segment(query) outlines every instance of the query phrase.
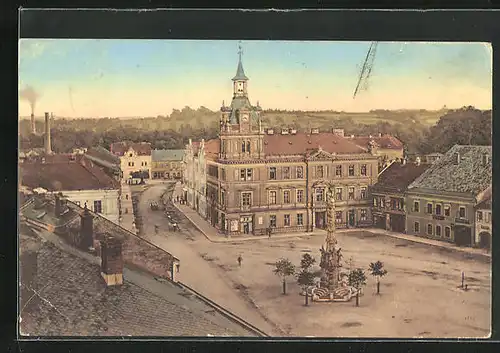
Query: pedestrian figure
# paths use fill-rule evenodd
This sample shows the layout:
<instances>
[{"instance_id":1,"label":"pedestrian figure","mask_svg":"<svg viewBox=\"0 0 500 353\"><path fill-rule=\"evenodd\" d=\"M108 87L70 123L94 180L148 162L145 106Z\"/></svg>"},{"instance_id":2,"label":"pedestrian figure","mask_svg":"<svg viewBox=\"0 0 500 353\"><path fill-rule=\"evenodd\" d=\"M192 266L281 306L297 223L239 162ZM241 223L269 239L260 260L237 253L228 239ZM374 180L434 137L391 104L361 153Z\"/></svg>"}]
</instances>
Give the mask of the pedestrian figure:
<instances>
[{"instance_id":1,"label":"pedestrian figure","mask_svg":"<svg viewBox=\"0 0 500 353\"><path fill-rule=\"evenodd\" d=\"M240 254L237 259L239 266L241 267L242 260L242 256Z\"/></svg>"},{"instance_id":2,"label":"pedestrian figure","mask_svg":"<svg viewBox=\"0 0 500 353\"><path fill-rule=\"evenodd\" d=\"M155 225L155 233L158 234L159 226L157 225Z\"/></svg>"},{"instance_id":3,"label":"pedestrian figure","mask_svg":"<svg viewBox=\"0 0 500 353\"><path fill-rule=\"evenodd\" d=\"M178 262L176 265L176 272L179 273L180 265Z\"/></svg>"},{"instance_id":4,"label":"pedestrian figure","mask_svg":"<svg viewBox=\"0 0 500 353\"><path fill-rule=\"evenodd\" d=\"M179 198L180 198L178 194L176 198L177 200L177 202L179 202Z\"/></svg>"},{"instance_id":5,"label":"pedestrian figure","mask_svg":"<svg viewBox=\"0 0 500 353\"><path fill-rule=\"evenodd\" d=\"M272 233L271 227L268 227L267 230L268 237L270 240L271 236L271 231Z\"/></svg>"}]
</instances>

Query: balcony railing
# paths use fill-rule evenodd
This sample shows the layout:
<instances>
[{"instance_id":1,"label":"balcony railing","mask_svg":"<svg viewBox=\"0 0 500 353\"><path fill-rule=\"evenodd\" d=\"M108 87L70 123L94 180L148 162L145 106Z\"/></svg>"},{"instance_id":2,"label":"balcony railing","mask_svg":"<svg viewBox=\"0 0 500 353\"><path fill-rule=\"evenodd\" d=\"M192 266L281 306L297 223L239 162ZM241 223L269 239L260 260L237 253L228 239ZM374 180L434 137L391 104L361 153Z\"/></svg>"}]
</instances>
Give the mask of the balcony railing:
<instances>
[{"instance_id":1,"label":"balcony railing","mask_svg":"<svg viewBox=\"0 0 500 353\"><path fill-rule=\"evenodd\" d=\"M455 218L455 223L460 224L464 224L469 225L470 223L471 222L467 219L461 218Z\"/></svg>"},{"instance_id":2,"label":"balcony railing","mask_svg":"<svg viewBox=\"0 0 500 353\"><path fill-rule=\"evenodd\" d=\"M433 219L438 220L443 220L446 218L442 215L435 215L435 213L432 217Z\"/></svg>"}]
</instances>

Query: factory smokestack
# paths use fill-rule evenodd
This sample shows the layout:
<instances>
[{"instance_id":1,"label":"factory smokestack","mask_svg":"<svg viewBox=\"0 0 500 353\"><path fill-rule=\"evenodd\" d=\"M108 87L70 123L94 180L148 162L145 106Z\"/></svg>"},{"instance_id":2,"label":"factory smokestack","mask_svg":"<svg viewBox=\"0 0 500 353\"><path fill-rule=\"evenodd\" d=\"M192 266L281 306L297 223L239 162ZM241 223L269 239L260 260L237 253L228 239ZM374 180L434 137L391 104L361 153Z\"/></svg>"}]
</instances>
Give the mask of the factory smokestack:
<instances>
[{"instance_id":1,"label":"factory smokestack","mask_svg":"<svg viewBox=\"0 0 500 353\"><path fill-rule=\"evenodd\" d=\"M34 134L36 134L36 129L35 118L34 113L31 113L31 132Z\"/></svg>"},{"instance_id":2,"label":"factory smokestack","mask_svg":"<svg viewBox=\"0 0 500 353\"><path fill-rule=\"evenodd\" d=\"M45 138L44 142L45 146L45 154L47 154L48 155L52 153L51 146L50 126L50 117L48 112L46 112L45 115Z\"/></svg>"}]
</instances>

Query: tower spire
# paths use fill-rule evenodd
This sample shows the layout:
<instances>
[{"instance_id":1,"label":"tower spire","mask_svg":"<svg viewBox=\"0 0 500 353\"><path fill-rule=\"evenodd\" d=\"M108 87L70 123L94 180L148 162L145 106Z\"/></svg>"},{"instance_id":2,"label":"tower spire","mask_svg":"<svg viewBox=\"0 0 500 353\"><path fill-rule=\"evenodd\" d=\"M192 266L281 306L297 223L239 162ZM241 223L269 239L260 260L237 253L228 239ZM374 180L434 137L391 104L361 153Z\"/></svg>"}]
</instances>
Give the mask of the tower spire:
<instances>
[{"instance_id":1,"label":"tower spire","mask_svg":"<svg viewBox=\"0 0 500 353\"><path fill-rule=\"evenodd\" d=\"M248 79L245 74L242 63L242 58L243 50L241 44L242 43L239 43L238 48L238 55L239 59L238 63L237 72L235 76L232 80L235 81L248 81Z\"/></svg>"}]
</instances>

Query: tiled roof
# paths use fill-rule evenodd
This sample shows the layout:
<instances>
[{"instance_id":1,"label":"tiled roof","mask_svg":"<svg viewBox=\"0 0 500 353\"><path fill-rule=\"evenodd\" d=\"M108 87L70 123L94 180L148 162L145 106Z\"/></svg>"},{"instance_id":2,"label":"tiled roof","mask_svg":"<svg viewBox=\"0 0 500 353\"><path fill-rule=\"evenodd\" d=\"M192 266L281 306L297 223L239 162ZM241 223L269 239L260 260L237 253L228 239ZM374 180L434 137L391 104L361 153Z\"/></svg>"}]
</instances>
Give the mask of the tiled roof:
<instances>
[{"instance_id":1,"label":"tiled roof","mask_svg":"<svg viewBox=\"0 0 500 353\"><path fill-rule=\"evenodd\" d=\"M22 335L39 336L206 336L210 334L216 336L253 336L249 331L229 320L217 312L213 313L214 309L196 298L186 298L187 292L171 283L161 283L148 276L138 272L129 270L124 271L124 285L107 287L102 279L98 265L72 253L67 252L50 242L46 241L41 244L38 252L36 282L41 299L37 298L37 305L27 306L22 313L20 326ZM153 286L162 286L158 290Z\"/></svg>"},{"instance_id":2,"label":"tiled roof","mask_svg":"<svg viewBox=\"0 0 500 353\"><path fill-rule=\"evenodd\" d=\"M152 150L152 161L180 161L184 158L183 157L185 151L183 150Z\"/></svg>"},{"instance_id":3,"label":"tiled roof","mask_svg":"<svg viewBox=\"0 0 500 353\"><path fill-rule=\"evenodd\" d=\"M391 135L385 134L381 136L376 135L371 137L367 136L361 136L349 137L349 139L360 146L364 147L368 146L370 141L373 140L380 148L385 149L403 149L403 143L398 139Z\"/></svg>"},{"instance_id":4,"label":"tiled roof","mask_svg":"<svg viewBox=\"0 0 500 353\"><path fill-rule=\"evenodd\" d=\"M478 209L491 209L492 207L492 188L490 185L484 192L480 199L478 199L477 208Z\"/></svg>"},{"instance_id":5,"label":"tiled roof","mask_svg":"<svg viewBox=\"0 0 500 353\"><path fill-rule=\"evenodd\" d=\"M257 123L258 117L257 112L260 108L252 106L248 97L246 96L237 96L232 99L230 108L231 112L229 119L231 124L236 124L238 123L236 115L236 112L241 109L245 109L249 111L252 122Z\"/></svg>"},{"instance_id":6,"label":"tiled roof","mask_svg":"<svg viewBox=\"0 0 500 353\"><path fill-rule=\"evenodd\" d=\"M234 81L239 80L248 80L248 77L246 77L243 67L241 59L241 57L238 63L237 71L235 76L232 80Z\"/></svg>"},{"instance_id":7,"label":"tiled roof","mask_svg":"<svg viewBox=\"0 0 500 353\"><path fill-rule=\"evenodd\" d=\"M372 190L375 192L391 191L404 192L413 181L431 166L428 164L423 164L417 165L413 163L409 163L402 165L401 163L395 162L379 175L377 183L373 186Z\"/></svg>"},{"instance_id":8,"label":"tiled roof","mask_svg":"<svg viewBox=\"0 0 500 353\"><path fill-rule=\"evenodd\" d=\"M87 150L85 154L96 158L109 163L111 164L120 165L120 161L119 158L106 149L100 146L96 146L98 147L93 147Z\"/></svg>"},{"instance_id":9,"label":"tiled roof","mask_svg":"<svg viewBox=\"0 0 500 353\"><path fill-rule=\"evenodd\" d=\"M218 139L213 139L206 141L204 145L205 153L206 158L209 159L213 160L217 159L219 154L220 148L220 140Z\"/></svg>"},{"instance_id":10,"label":"tiled roof","mask_svg":"<svg viewBox=\"0 0 500 353\"><path fill-rule=\"evenodd\" d=\"M40 160L28 161L20 164L20 171L22 175L22 184L33 189L39 187L41 187L49 191L58 191L114 189L119 187L119 183L114 179L109 176L101 169L86 157L79 155L71 157L68 155L53 155L45 157L44 161Z\"/></svg>"},{"instance_id":11,"label":"tiled roof","mask_svg":"<svg viewBox=\"0 0 500 353\"><path fill-rule=\"evenodd\" d=\"M266 156L289 155L302 155L308 150L318 149L320 147L325 151L330 153L347 154L367 153L367 150L357 145L348 139L334 134L325 132L316 134L310 134L302 132L298 132L295 134L291 134L283 135L279 134L271 135L265 135L264 140L264 151Z\"/></svg>"},{"instance_id":12,"label":"tiled roof","mask_svg":"<svg viewBox=\"0 0 500 353\"><path fill-rule=\"evenodd\" d=\"M111 144L110 150L114 155L118 156L122 156L131 148L139 155L143 156L146 155L151 155L151 144L146 142L136 143L126 141L124 142L119 142Z\"/></svg>"},{"instance_id":13,"label":"tiled roof","mask_svg":"<svg viewBox=\"0 0 500 353\"><path fill-rule=\"evenodd\" d=\"M455 145L438 160L409 186L409 188L421 188L447 192L469 193L475 195L484 190L492 183L492 168L491 155L492 151L491 146L479 146ZM484 166L483 162L483 154L489 155L488 161ZM455 161L457 152L460 157L460 161L457 165Z\"/></svg>"}]
</instances>

